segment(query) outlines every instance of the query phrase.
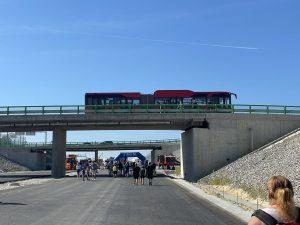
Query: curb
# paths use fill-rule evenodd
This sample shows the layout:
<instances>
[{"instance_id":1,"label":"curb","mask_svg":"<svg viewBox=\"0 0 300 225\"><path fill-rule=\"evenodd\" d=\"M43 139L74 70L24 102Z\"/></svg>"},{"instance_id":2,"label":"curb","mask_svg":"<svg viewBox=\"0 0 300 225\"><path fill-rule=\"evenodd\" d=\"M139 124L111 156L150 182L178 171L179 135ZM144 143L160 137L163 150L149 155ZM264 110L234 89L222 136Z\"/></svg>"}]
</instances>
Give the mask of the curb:
<instances>
[{"instance_id":1,"label":"curb","mask_svg":"<svg viewBox=\"0 0 300 225\"><path fill-rule=\"evenodd\" d=\"M206 194L203 190L197 187L191 183L180 178L175 178L167 175L167 177L174 182L185 189L192 193L200 198L204 199L221 208L225 210L229 213L234 215L240 219L246 222L248 222L251 217L252 213L252 212L247 211L238 206L234 204L219 198L218 197Z\"/></svg>"}]
</instances>

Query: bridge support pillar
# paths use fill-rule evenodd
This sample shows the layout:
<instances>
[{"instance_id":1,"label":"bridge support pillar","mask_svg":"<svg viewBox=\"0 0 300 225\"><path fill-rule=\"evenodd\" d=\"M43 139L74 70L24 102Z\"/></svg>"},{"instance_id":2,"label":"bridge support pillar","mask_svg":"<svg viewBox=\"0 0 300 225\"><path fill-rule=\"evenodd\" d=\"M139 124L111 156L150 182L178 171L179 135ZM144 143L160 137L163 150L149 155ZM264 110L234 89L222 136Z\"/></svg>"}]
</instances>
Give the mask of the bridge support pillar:
<instances>
[{"instance_id":1,"label":"bridge support pillar","mask_svg":"<svg viewBox=\"0 0 300 225\"><path fill-rule=\"evenodd\" d=\"M181 134L181 177L186 180L191 180L191 178L195 172L194 169L194 163L193 156L194 152L193 139L192 129L186 131Z\"/></svg>"},{"instance_id":2,"label":"bridge support pillar","mask_svg":"<svg viewBox=\"0 0 300 225\"><path fill-rule=\"evenodd\" d=\"M183 178L190 181L196 181L203 177L224 166L242 156L248 153L249 144L245 143L245 152L242 152L239 142L242 137L238 138L238 135L244 135L245 139L245 142L249 141L249 133L248 129L239 128L241 129L231 128L212 128L208 129L202 128L192 128L181 134L182 142L181 161Z\"/></svg>"},{"instance_id":3,"label":"bridge support pillar","mask_svg":"<svg viewBox=\"0 0 300 225\"><path fill-rule=\"evenodd\" d=\"M96 150L95 153L95 161L98 162L98 150Z\"/></svg>"},{"instance_id":4,"label":"bridge support pillar","mask_svg":"<svg viewBox=\"0 0 300 225\"><path fill-rule=\"evenodd\" d=\"M66 130L58 129L53 131L53 139L52 158L52 177L55 178L60 178L65 177L65 170L66 150Z\"/></svg>"},{"instance_id":5,"label":"bridge support pillar","mask_svg":"<svg viewBox=\"0 0 300 225\"><path fill-rule=\"evenodd\" d=\"M203 177L209 173L209 167L214 166L209 164L215 159L212 159L211 152L209 152L210 148L209 143L209 130L201 128L193 128L181 134L181 142L181 176L186 180L192 181L196 181L200 178Z\"/></svg>"},{"instance_id":6,"label":"bridge support pillar","mask_svg":"<svg viewBox=\"0 0 300 225\"><path fill-rule=\"evenodd\" d=\"M152 150L151 153L151 161L152 163L155 162L155 150Z\"/></svg>"}]
</instances>

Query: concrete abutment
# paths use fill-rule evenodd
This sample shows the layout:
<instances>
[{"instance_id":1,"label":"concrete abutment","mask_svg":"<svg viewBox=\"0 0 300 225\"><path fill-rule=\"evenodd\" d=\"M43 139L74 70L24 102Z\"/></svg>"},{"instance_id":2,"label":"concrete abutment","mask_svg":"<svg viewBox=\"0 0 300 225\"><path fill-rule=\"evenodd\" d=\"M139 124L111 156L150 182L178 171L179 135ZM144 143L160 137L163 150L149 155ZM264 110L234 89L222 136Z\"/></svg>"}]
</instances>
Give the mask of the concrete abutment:
<instances>
[{"instance_id":1,"label":"concrete abutment","mask_svg":"<svg viewBox=\"0 0 300 225\"><path fill-rule=\"evenodd\" d=\"M181 144L181 170L183 178L190 181L195 181L217 170L254 150L259 148L280 137L300 127L300 123L299 119L295 119L271 116L258 118L258 116L251 118L251 116L246 118L240 117L228 117L227 119L219 117L208 116L207 119L210 125L209 129L199 128L193 128L186 131L181 134L182 143Z\"/></svg>"},{"instance_id":2,"label":"concrete abutment","mask_svg":"<svg viewBox=\"0 0 300 225\"><path fill-rule=\"evenodd\" d=\"M61 129L57 129L53 131L53 139L52 158L52 177L55 178L61 178L65 176L65 171L66 151L66 130Z\"/></svg>"}]
</instances>

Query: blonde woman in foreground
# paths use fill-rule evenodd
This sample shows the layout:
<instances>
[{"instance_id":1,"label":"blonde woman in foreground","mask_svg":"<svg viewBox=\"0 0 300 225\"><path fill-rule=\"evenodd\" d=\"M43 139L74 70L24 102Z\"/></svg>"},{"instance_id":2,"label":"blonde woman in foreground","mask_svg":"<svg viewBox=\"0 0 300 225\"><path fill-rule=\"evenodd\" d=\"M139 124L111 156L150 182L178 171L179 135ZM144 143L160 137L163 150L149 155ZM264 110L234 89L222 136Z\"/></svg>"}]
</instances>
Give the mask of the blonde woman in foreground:
<instances>
[{"instance_id":1,"label":"blonde woman in foreground","mask_svg":"<svg viewBox=\"0 0 300 225\"><path fill-rule=\"evenodd\" d=\"M279 223L298 224L300 225L300 219L298 214L299 208L296 207L294 201L294 193L293 188L291 183L288 179L283 176L272 176L268 181L267 185L268 191L269 206L266 208L260 210L256 210L253 214L250 220L249 219L248 225L274 225Z\"/></svg>"}]
</instances>

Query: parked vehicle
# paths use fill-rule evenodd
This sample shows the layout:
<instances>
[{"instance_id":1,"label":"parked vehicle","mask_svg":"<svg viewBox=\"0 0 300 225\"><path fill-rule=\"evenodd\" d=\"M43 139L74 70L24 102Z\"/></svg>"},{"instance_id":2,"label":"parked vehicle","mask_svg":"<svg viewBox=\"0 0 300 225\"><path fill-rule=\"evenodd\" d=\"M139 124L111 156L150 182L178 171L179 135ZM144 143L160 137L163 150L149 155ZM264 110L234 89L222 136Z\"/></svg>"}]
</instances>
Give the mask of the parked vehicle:
<instances>
[{"instance_id":1,"label":"parked vehicle","mask_svg":"<svg viewBox=\"0 0 300 225\"><path fill-rule=\"evenodd\" d=\"M179 165L180 163L180 162L176 160L176 156L172 154L168 154L166 155L158 155L157 158L157 166L160 168L175 169L174 165Z\"/></svg>"},{"instance_id":2,"label":"parked vehicle","mask_svg":"<svg viewBox=\"0 0 300 225\"><path fill-rule=\"evenodd\" d=\"M65 169L68 170L74 170L76 169L76 165L78 161L77 159L77 155L73 154L69 154L69 156L68 154L66 158Z\"/></svg>"}]
</instances>

